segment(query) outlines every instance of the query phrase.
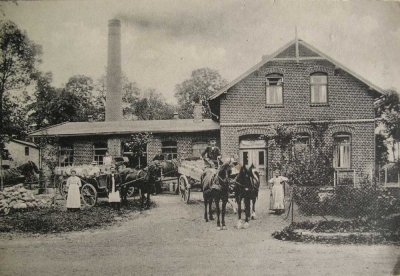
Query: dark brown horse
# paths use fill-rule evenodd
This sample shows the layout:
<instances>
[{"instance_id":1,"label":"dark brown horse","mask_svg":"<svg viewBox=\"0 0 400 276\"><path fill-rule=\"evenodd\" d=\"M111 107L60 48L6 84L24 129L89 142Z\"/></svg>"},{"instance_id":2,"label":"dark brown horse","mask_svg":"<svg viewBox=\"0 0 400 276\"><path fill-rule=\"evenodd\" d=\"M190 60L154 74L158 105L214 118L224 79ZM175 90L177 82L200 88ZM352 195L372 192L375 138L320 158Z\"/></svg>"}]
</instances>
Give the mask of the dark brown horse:
<instances>
[{"instance_id":1,"label":"dark brown horse","mask_svg":"<svg viewBox=\"0 0 400 276\"><path fill-rule=\"evenodd\" d=\"M146 197L146 209L150 208L150 196L154 191L154 180L149 172L148 168L146 168L141 170L131 169L130 170L123 179L123 183L124 182L121 186L121 200L123 205L127 203L127 197L129 188L133 187L139 189L141 195L140 200L141 198L141 209L145 208L144 207L144 200Z\"/></svg>"},{"instance_id":2,"label":"dark brown horse","mask_svg":"<svg viewBox=\"0 0 400 276\"><path fill-rule=\"evenodd\" d=\"M225 163L217 170L210 168L205 170L201 177L201 183L203 190L203 194L205 210L204 218L207 223L209 218L211 220L213 220L211 209L212 202L215 201L217 214L217 230L226 230L225 220L226 206L228 201L229 193L229 177L231 173L231 163ZM220 219L220 201L222 201L222 226ZM208 206L209 212L209 217L208 219L207 208Z\"/></svg>"},{"instance_id":3,"label":"dark brown horse","mask_svg":"<svg viewBox=\"0 0 400 276\"><path fill-rule=\"evenodd\" d=\"M255 204L258 197L258 193L260 184L260 178L259 173L254 169L256 168L252 165L247 169L246 166L242 166L234 182L234 192L236 200L238 207L238 221L237 228L249 228L249 218L255 219ZM244 199L245 209L245 221L244 226L241 219L241 203ZM252 203L252 211L251 208L251 201Z\"/></svg>"}]
</instances>

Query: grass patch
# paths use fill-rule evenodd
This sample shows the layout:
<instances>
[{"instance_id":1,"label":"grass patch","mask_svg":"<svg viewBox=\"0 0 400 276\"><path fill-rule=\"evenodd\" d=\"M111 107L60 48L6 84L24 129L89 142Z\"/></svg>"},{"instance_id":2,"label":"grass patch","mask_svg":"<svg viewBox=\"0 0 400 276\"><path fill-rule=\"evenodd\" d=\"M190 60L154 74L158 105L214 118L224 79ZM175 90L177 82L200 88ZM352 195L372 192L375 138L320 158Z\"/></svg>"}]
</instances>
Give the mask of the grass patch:
<instances>
[{"instance_id":1,"label":"grass patch","mask_svg":"<svg viewBox=\"0 0 400 276\"><path fill-rule=\"evenodd\" d=\"M335 220L312 222L308 221L293 223L282 230L274 232L272 235L275 239L304 242L317 242L333 244L393 244L400 245L400 214L379 220L362 220L362 219L347 221L333 221ZM301 234L300 231L306 231L312 233L312 235ZM333 235L317 235L320 233L328 233Z\"/></svg>"},{"instance_id":2,"label":"grass patch","mask_svg":"<svg viewBox=\"0 0 400 276\"><path fill-rule=\"evenodd\" d=\"M129 200L127 206L123 206L120 212L111 208L107 202L100 202L94 207L89 209L85 209L75 212L69 212L59 206L35 210L31 211L19 212L0 217L0 232L15 232L38 233L42 234L51 233L58 233L63 232L78 231L110 225L120 220L123 220L129 217L132 213L140 211L140 200ZM151 208L155 206L153 202Z\"/></svg>"}]
</instances>

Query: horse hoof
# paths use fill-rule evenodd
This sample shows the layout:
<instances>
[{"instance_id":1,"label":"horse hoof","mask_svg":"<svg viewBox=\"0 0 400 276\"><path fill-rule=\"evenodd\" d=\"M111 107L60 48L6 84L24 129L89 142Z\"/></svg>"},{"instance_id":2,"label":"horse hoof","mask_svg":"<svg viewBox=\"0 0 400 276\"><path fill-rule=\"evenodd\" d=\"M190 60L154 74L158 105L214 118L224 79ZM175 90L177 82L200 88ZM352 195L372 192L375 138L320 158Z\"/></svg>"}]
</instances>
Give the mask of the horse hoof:
<instances>
[{"instance_id":1,"label":"horse hoof","mask_svg":"<svg viewBox=\"0 0 400 276\"><path fill-rule=\"evenodd\" d=\"M251 216L251 219L255 220L256 218L256 214L254 211Z\"/></svg>"},{"instance_id":2,"label":"horse hoof","mask_svg":"<svg viewBox=\"0 0 400 276\"><path fill-rule=\"evenodd\" d=\"M247 222L245 222L243 226L244 229L248 229L249 227L249 223Z\"/></svg>"},{"instance_id":3,"label":"horse hoof","mask_svg":"<svg viewBox=\"0 0 400 276\"><path fill-rule=\"evenodd\" d=\"M227 230L227 227L226 226L222 226L222 230Z\"/></svg>"},{"instance_id":4,"label":"horse hoof","mask_svg":"<svg viewBox=\"0 0 400 276\"><path fill-rule=\"evenodd\" d=\"M222 230L222 228L218 226L217 228L217 232L218 231Z\"/></svg>"},{"instance_id":5,"label":"horse hoof","mask_svg":"<svg viewBox=\"0 0 400 276\"><path fill-rule=\"evenodd\" d=\"M212 217L210 217L209 220L214 220L214 218Z\"/></svg>"},{"instance_id":6,"label":"horse hoof","mask_svg":"<svg viewBox=\"0 0 400 276\"><path fill-rule=\"evenodd\" d=\"M243 225L241 220L240 219L237 223L237 227L238 229L242 229Z\"/></svg>"}]
</instances>

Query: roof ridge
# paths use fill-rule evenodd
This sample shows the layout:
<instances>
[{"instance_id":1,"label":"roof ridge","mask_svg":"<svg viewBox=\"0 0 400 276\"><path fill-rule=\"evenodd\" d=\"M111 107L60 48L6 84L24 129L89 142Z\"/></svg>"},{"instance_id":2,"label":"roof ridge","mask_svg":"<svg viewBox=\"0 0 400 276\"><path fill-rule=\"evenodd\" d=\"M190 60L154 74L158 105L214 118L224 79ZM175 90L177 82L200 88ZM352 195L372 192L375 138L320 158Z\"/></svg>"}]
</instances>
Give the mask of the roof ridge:
<instances>
[{"instance_id":1,"label":"roof ridge","mask_svg":"<svg viewBox=\"0 0 400 276\"><path fill-rule=\"evenodd\" d=\"M29 132L28 131L28 136L29 136L37 132L43 131L48 129L51 128L65 124L70 123L71 122L64 122L57 124L48 126L40 129Z\"/></svg>"}]
</instances>

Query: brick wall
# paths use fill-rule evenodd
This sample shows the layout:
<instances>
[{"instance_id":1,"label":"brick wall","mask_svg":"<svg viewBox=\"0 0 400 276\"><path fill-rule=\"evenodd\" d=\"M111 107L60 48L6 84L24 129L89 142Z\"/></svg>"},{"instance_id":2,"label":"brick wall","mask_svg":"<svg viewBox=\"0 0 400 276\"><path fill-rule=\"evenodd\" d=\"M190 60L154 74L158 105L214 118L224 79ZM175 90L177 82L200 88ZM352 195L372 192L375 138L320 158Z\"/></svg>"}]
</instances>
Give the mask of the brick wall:
<instances>
[{"instance_id":1,"label":"brick wall","mask_svg":"<svg viewBox=\"0 0 400 276\"><path fill-rule=\"evenodd\" d=\"M231 88L225 95L220 98L220 120L221 150L224 157L233 156L239 153L239 137L248 134L267 134L271 132L270 122L281 122L287 124L292 124L296 121L322 120L326 121L339 120L346 120L350 123L337 123L332 122L326 134L326 140L332 142L334 133L343 131L352 134L352 168L356 170L358 176L365 173L370 174L373 167L375 151L374 140L374 112L373 103L374 99L367 86L342 70L336 69L334 65L324 60L308 60L297 63L293 61L273 61L269 62ZM328 76L328 106L310 106L310 74L314 72L325 72ZM284 103L283 107L266 107L265 90L265 76L271 73L278 73L283 74L283 93ZM268 151L268 161L279 154ZM351 121L361 119L365 121ZM304 124L301 128L308 128Z\"/></svg>"},{"instance_id":2,"label":"brick wall","mask_svg":"<svg viewBox=\"0 0 400 276\"><path fill-rule=\"evenodd\" d=\"M372 95L368 92L368 87L342 70L335 70L335 66L327 61L320 60L301 61L298 65L295 61L273 61L269 62L261 68L231 88L228 92L225 97L221 97L220 113L221 117L220 122L222 123L287 121L298 120L312 120L357 119L374 119L373 99ZM328 73L328 106L310 106L310 74L314 72L322 72ZM266 107L265 90L265 76L271 73L279 73L283 74L283 89L284 107Z\"/></svg>"},{"instance_id":3,"label":"brick wall","mask_svg":"<svg viewBox=\"0 0 400 276\"><path fill-rule=\"evenodd\" d=\"M148 156L148 161L151 161L157 154L161 154L161 147L163 141L177 141L177 145L178 159L182 159L187 158L192 156L192 150L193 142L207 142L211 138L216 138L219 142L219 134L216 130L212 132L190 133L161 134L153 134L152 140L150 142L147 147Z\"/></svg>"}]
</instances>

